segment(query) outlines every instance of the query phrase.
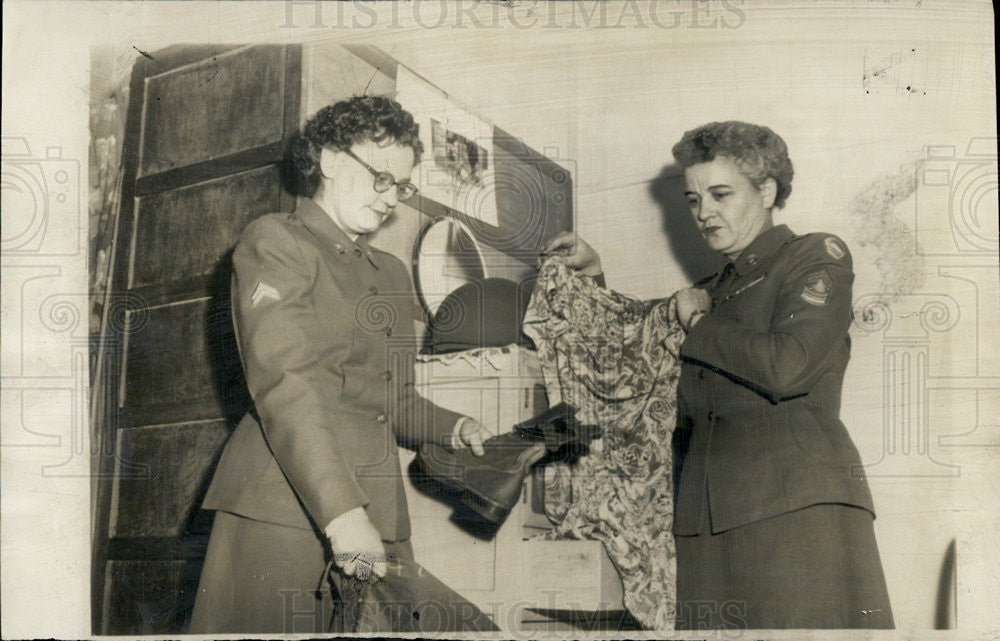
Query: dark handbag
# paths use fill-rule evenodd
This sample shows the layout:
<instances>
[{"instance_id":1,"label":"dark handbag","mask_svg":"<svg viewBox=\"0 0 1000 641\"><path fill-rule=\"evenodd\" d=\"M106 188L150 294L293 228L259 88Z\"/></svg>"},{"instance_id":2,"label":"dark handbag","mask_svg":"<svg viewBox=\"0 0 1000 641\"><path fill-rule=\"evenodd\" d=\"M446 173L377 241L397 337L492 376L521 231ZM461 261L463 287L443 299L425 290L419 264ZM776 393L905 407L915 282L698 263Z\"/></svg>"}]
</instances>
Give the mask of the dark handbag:
<instances>
[{"instance_id":1,"label":"dark handbag","mask_svg":"<svg viewBox=\"0 0 1000 641\"><path fill-rule=\"evenodd\" d=\"M450 588L417 563L404 558L394 557L389 560L386 577L370 582L362 582L353 577L344 577L341 581L342 599L345 609L341 626L343 631L367 634L382 633L490 632L499 630L492 620L475 605Z\"/></svg>"}]
</instances>

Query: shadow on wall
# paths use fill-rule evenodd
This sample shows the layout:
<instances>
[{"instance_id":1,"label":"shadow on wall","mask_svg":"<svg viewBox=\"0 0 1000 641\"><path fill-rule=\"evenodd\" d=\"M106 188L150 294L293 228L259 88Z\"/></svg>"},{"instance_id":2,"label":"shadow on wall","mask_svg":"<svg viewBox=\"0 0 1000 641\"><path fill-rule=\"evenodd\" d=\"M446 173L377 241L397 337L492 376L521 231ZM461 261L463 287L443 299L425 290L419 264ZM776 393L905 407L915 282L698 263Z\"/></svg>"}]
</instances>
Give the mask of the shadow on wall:
<instances>
[{"instance_id":1,"label":"shadow on wall","mask_svg":"<svg viewBox=\"0 0 1000 641\"><path fill-rule=\"evenodd\" d=\"M684 193L684 185L683 171L679 165L671 164L664 167L650 185L650 194L660 209L662 228L667 238L674 257L686 276L692 283L717 272L725 262L723 257L709 248L697 228L691 215Z\"/></svg>"},{"instance_id":2,"label":"shadow on wall","mask_svg":"<svg viewBox=\"0 0 1000 641\"><path fill-rule=\"evenodd\" d=\"M956 603L957 599L956 570L956 540L952 539L947 548L943 559L939 578L935 614L935 629L955 629L957 625Z\"/></svg>"}]
</instances>

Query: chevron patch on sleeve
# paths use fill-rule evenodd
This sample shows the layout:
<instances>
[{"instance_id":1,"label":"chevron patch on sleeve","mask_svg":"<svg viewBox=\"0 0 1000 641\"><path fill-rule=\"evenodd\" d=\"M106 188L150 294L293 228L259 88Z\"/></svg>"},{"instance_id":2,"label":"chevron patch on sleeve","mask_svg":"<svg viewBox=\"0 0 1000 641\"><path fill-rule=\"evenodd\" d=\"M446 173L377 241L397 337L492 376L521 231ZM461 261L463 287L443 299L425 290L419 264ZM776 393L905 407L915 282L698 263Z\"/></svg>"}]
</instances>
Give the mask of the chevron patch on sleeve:
<instances>
[{"instance_id":1,"label":"chevron patch on sleeve","mask_svg":"<svg viewBox=\"0 0 1000 641\"><path fill-rule=\"evenodd\" d=\"M808 275L800 295L805 302L816 306L820 306L825 305L829 296L832 285L832 280L825 270L818 270Z\"/></svg>"},{"instance_id":2,"label":"chevron patch on sleeve","mask_svg":"<svg viewBox=\"0 0 1000 641\"><path fill-rule=\"evenodd\" d=\"M280 301L281 297L277 289L258 279L250 298L252 307L256 307L260 304L267 300Z\"/></svg>"}]
</instances>

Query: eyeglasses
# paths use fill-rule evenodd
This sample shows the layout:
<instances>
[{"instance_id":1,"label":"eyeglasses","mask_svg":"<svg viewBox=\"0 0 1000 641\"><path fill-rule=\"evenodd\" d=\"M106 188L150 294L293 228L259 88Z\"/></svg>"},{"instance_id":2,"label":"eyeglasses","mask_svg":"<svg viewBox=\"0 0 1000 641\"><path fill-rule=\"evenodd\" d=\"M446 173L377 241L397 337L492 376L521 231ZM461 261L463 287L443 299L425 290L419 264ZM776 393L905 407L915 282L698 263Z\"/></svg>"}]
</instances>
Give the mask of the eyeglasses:
<instances>
[{"instance_id":1,"label":"eyeglasses","mask_svg":"<svg viewBox=\"0 0 1000 641\"><path fill-rule=\"evenodd\" d=\"M402 201L407 200L417 193L419 187L407 180L401 181L397 181L391 173L378 171L348 149L341 150L366 168L374 177L374 188L377 193L384 193L394 186L397 190L397 200Z\"/></svg>"}]
</instances>

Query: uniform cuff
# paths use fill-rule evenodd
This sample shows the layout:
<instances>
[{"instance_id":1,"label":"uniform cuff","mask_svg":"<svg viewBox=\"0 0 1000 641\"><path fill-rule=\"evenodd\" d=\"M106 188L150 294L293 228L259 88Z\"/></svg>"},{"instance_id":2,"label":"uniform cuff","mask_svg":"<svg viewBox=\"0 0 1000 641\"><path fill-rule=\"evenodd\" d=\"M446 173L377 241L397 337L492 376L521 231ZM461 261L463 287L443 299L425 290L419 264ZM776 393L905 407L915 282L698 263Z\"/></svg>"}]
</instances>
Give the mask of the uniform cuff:
<instances>
[{"instance_id":1,"label":"uniform cuff","mask_svg":"<svg viewBox=\"0 0 1000 641\"><path fill-rule=\"evenodd\" d=\"M461 416L455 423L450 434L447 434L445 438L445 446L450 449L455 450L460 449L462 446L460 437L461 429L466 420L475 420L467 416Z\"/></svg>"}]
</instances>

